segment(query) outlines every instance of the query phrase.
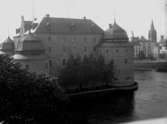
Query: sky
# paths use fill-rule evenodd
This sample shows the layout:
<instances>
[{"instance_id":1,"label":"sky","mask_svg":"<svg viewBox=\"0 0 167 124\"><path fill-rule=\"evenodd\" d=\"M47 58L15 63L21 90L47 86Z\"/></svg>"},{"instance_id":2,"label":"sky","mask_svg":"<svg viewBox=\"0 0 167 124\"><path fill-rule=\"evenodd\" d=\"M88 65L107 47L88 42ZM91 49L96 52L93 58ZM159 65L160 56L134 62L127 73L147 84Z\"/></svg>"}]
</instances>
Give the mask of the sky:
<instances>
[{"instance_id":1,"label":"sky","mask_svg":"<svg viewBox=\"0 0 167 124\"><path fill-rule=\"evenodd\" d=\"M166 20L165 13L165 0L0 0L1 4L0 5L0 14L1 18L0 29L0 42L4 40L9 36L15 35L15 29L20 26L21 18L22 14L26 20L31 20L35 17L39 19L48 14L53 17L79 18L85 17L92 20L97 24L103 29L106 30L109 23L113 23L115 17L116 22L127 31L129 37L131 37L131 32L133 31L135 36L144 36L147 38L148 34L148 30L150 29L151 20L153 20L156 29L158 34L158 40L160 35L164 35L166 30L165 27L167 27L165 24Z\"/></svg>"}]
</instances>

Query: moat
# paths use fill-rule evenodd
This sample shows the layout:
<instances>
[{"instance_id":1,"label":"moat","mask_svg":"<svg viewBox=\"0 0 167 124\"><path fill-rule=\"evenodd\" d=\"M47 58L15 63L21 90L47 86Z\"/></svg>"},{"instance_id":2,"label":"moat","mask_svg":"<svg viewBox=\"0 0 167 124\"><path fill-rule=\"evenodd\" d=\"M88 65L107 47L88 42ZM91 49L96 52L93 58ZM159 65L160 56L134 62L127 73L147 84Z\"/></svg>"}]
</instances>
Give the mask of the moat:
<instances>
[{"instance_id":1,"label":"moat","mask_svg":"<svg viewBox=\"0 0 167 124\"><path fill-rule=\"evenodd\" d=\"M75 120L77 122L87 123L94 124L109 124L114 123L114 124L122 122L128 122L140 120L154 119L157 118L167 117L167 107L166 109L167 103L167 73L161 73L153 71L136 71L135 74L135 80L139 83L139 87L137 91L134 94L134 98L131 93L123 93L126 97L127 100L124 100L123 96L119 94L118 96L114 94L107 98L107 100L102 99L99 101L95 101L92 103L87 102L83 103L82 101L81 106L75 106L76 110L76 111L73 112L78 116ZM117 102L114 102L114 99L117 99L118 103L124 104L120 106Z\"/></svg>"}]
</instances>

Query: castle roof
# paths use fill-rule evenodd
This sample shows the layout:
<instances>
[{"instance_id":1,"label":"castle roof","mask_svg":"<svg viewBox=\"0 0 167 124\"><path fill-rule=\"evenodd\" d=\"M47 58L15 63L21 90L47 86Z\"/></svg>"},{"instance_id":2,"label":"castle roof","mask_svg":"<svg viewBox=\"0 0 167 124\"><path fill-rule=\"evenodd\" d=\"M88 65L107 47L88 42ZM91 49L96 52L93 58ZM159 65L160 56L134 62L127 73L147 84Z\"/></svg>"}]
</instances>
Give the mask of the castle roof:
<instances>
[{"instance_id":1,"label":"castle roof","mask_svg":"<svg viewBox=\"0 0 167 124\"><path fill-rule=\"evenodd\" d=\"M128 38L126 31L115 22L114 23L112 26L110 23L109 27L110 28L106 30L104 34L104 38L107 40L122 40L120 41L125 40L126 40L127 42Z\"/></svg>"},{"instance_id":2,"label":"castle roof","mask_svg":"<svg viewBox=\"0 0 167 124\"><path fill-rule=\"evenodd\" d=\"M38 55L43 54L45 50L44 51L44 47L41 40L36 37L35 35L30 33L31 34L27 34L22 37L21 38L18 44L18 47L16 49L16 53L18 53L26 55Z\"/></svg>"},{"instance_id":3,"label":"castle roof","mask_svg":"<svg viewBox=\"0 0 167 124\"><path fill-rule=\"evenodd\" d=\"M36 31L34 32L37 33L42 33L59 34L102 34L103 32L103 30L96 24L91 20L89 19L83 18L85 19L79 19L65 18L61 18L51 17L48 15L45 17L44 17L37 27Z\"/></svg>"}]
</instances>

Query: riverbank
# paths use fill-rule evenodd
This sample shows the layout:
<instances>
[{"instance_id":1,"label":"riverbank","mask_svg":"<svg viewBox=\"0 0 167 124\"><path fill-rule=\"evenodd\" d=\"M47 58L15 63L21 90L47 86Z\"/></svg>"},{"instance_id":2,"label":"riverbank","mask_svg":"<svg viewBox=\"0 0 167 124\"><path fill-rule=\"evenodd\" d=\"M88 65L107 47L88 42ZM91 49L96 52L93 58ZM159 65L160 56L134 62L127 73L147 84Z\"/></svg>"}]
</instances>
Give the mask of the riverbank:
<instances>
[{"instance_id":1,"label":"riverbank","mask_svg":"<svg viewBox=\"0 0 167 124\"><path fill-rule=\"evenodd\" d=\"M135 60L134 63L134 70L139 71L148 71L157 70L155 69L160 68L167 65L167 60Z\"/></svg>"},{"instance_id":2,"label":"riverbank","mask_svg":"<svg viewBox=\"0 0 167 124\"><path fill-rule=\"evenodd\" d=\"M84 99L85 98L87 99L97 97L101 97L108 96L114 92L123 92L121 91L126 92L133 92L138 89L138 84L139 83L135 82L133 84L125 86L118 86L120 87L116 86L118 87L114 86L110 86L102 88L87 90L85 90L77 92L68 93L68 96L72 99L76 99L80 98Z\"/></svg>"}]
</instances>

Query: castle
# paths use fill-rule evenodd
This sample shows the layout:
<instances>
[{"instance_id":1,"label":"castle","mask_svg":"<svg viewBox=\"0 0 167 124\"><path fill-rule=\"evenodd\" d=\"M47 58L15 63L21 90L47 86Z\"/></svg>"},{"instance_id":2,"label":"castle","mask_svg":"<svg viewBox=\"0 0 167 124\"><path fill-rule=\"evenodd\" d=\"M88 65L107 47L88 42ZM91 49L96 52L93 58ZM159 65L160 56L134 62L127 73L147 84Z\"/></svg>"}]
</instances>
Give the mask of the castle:
<instances>
[{"instance_id":1,"label":"castle","mask_svg":"<svg viewBox=\"0 0 167 124\"><path fill-rule=\"evenodd\" d=\"M71 55L75 56L79 56L83 57L91 54L96 55L103 55L106 64L113 60L114 66L114 73L117 79L114 83L115 86L126 86L130 85L134 83L133 66L133 46L129 42L129 40L126 31L122 28L115 22L113 24L109 24L109 28L105 31L104 31L96 24L91 20L86 18L80 19L62 18L52 17L49 15L47 15L38 22L34 21L25 21L23 16L21 19L21 25L16 31L16 36L13 37L13 41L9 36L0 46L1 52L0 54L8 54L17 62L21 63L21 65L29 70L29 71L39 73L39 74L43 73L49 75L55 76L65 64Z\"/></svg>"}]
</instances>

